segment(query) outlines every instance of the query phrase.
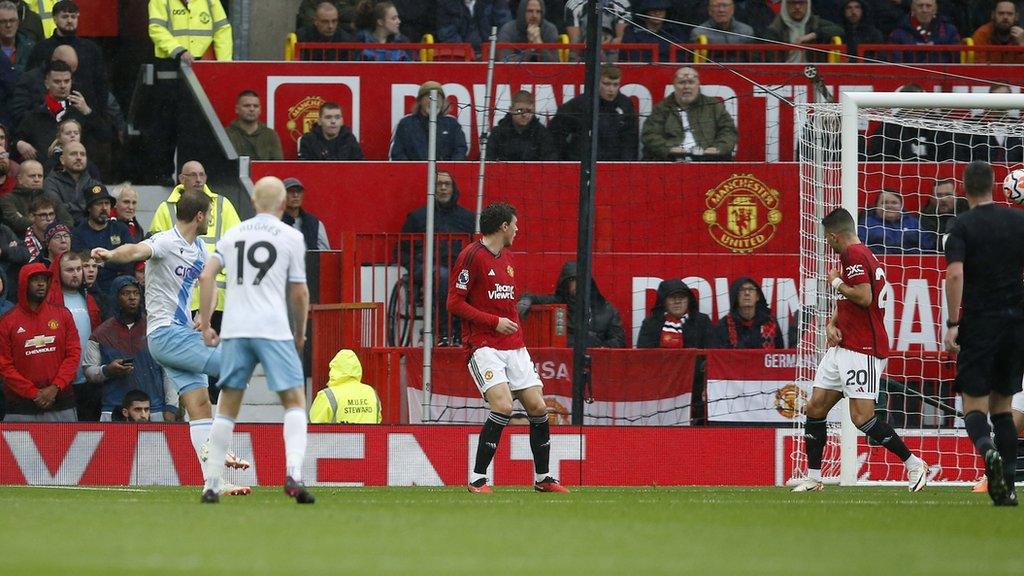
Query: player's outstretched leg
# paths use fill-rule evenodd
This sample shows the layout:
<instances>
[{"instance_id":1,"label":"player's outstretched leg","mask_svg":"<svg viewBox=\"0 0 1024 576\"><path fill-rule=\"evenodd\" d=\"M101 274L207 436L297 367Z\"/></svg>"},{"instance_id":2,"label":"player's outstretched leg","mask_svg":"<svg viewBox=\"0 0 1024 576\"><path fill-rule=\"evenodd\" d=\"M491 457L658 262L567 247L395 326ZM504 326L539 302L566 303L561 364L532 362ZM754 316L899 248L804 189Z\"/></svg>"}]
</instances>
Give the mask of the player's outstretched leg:
<instances>
[{"instance_id":1,"label":"player's outstretched leg","mask_svg":"<svg viewBox=\"0 0 1024 576\"><path fill-rule=\"evenodd\" d=\"M873 415L872 417L858 426L861 431L870 438L897 456L904 462L908 479L908 491L917 492L923 489L927 483L928 466L922 459L911 453L903 441L893 428L886 422Z\"/></svg>"},{"instance_id":2,"label":"player's outstretched leg","mask_svg":"<svg viewBox=\"0 0 1024 576\"><path fill-rule=\"evenodd\" d=\"M302 468L307 445L307 420L304 405L304 399L300 396L303 405L288 407L285 413L283 431L286 456L286 480L284 488L284 492L301 504L311 504L315 502L315 498L302 482ZM300 389L291 389L301 395Z\"/></svg>"},{"instance_id":3,"label":"player's outstretched leg","mask_svg":"<svg viewBox=\"0 0 1024 576\"><path fill-rule=\"evenodd\" d=\"M208 462L223 462L233 433L235 421L224 414L219 414L215 417L211 427L208 442ZM223 480L224 466L209 466L201 502L210 503L218 501L214 496L219 496L223 489Z\"/></svg>"},{"instance_id":4,"label":"player's outstretched leg","mask_svg":"<svg viewBox=\"0 0 1024 576\"><path fill-rule=\"evenodd\" d=\"M808 467L807 476L793 488L792 492L804 492L821 491L824 487L821 477L821 468L823 453L827 440L827 426L825 418L813 418L808 416L805 423L804 440L805 453Z\"/></svg>"}]
</instances>

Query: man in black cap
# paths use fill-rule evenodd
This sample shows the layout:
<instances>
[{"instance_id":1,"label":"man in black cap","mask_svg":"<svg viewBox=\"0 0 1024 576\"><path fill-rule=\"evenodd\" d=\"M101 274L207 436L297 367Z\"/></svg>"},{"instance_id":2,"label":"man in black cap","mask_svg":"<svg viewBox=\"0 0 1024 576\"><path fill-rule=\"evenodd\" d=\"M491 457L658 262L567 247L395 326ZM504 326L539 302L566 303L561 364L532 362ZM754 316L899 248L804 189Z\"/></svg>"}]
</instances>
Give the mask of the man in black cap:
<instances>
[{"instance_id":1,"label":"man in black cap","mask_svg":"<svg viewBox=\"0 0 1024 576\"><path fill-rule=\"evenodd\" d=\"M72 250L77 252L90 251L94 248L100 247L112 250L126 243L131 243L131 234L125 224L109 216L113 200L103 184L96 184L85 190L86 208L87 218L72 231ZM109 317L113 310L113 303L110 297L113 279L120 275L133 275L133 266L126 264L115 264L107 262L100 267L96 282L98 301L103 318Z\"/></svg>"},{"instance_id":2,"label":"man in black cap","mask_svg":"<svg viewBox=\"0 0 1024 576\"><path fill-rule=\"evenodd\" d=\"M287 192L285 207L285 211L281 218L283 222L301 232L304 238L307 250L330 250L330 245L324 225L317 217L303 210L302 206L304 195L304 186L298 178L290 177L283 180Z\"/></svg>"}]
</instances>

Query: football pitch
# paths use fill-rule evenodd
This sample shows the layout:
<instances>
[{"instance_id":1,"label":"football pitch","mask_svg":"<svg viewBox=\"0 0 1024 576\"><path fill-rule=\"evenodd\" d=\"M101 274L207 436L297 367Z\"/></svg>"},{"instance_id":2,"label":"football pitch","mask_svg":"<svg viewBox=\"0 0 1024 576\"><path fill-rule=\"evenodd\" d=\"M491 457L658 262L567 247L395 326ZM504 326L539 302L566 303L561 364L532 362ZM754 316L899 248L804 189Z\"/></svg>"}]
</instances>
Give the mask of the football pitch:
<instances>
[{"instance_id":1,"label":"football pitch","mask_svg":"<svg viewBox=\"0 0 1024 576\"><path fill-rule=\"evenodd\" d=\"M569 495L539 494L522 487L499 487L492 495L472 495L459 488L316 488L317 504L301 507L283 495L278 487L257 487L252 496L224 498L220 505L199 505L199 488L139 488L81 489L3 486L0 490L0 573L15 576L42 574L108 575L127 574L263 575L378 574L522 574L526 575L747 574L881 575L886 574L1024 574L1024 508L993 508L986 497L963 488L931 488L913 496L901 488L827 488L824 492L798 495L781 488L577 488Z\"/></svg>"}]
</instances>

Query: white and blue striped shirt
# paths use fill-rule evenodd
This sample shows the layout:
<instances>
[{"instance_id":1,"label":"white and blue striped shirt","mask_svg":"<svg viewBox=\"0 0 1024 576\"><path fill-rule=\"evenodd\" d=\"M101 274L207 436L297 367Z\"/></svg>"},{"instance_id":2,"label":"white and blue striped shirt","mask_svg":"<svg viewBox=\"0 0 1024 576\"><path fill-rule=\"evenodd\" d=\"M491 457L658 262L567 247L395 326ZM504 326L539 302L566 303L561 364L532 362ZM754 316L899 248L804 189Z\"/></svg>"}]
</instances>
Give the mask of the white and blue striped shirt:
<instances>
[{"instance_id":1,"label":"white and blue striped shirt","mask_svg":"<svg viewBox=\"0 0 1024 576\"><path fill-rule=\"evenodd\" d=\"M198 284L198 279L208 257L205 244L202 239L197 237L190 245L175 226L169 230L158 233L145 240L152 250L152 256L146 264L145 282L145 297L148 320L147 334L151 334L158 328L170 325L192 326L191 305L193 291Z\"/></svg>"}]
</instances>

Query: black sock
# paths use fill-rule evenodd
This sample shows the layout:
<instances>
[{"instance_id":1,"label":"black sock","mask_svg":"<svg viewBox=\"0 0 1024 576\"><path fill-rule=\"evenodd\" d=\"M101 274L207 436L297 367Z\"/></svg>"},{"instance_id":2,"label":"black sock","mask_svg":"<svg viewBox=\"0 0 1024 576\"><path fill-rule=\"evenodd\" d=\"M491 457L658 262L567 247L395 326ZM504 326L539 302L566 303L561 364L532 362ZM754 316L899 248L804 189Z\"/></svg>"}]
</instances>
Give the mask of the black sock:
<instances>
[{"instance_id":1,"label":"black sock","mask_svg":"<svg viewBox=\"0 0 1024 576\"><path fill-rule=\"evenodd\" d=\"M1006 412L990 415L994 436L994 443L1000 454L1003 461L1004 473L1008 485L1012 486L1015 476L1017 444L1017 432L1010 412Z\"/></svg>"},{"instance_id":2,"label":"black sock","mask_svg":"<svg viewBox=\"0 0 1024 576\"><path fill-rule=\"evenodd\" d=\"M862 426L858 427L861 431L904 461L908 460L912 455L911 453L897 433L887 422L880 420L876 417L873 417Z\"/></svg>"},{"instance_id":3,"label":"black sock","mask_svg":"<svg viewBox=\"0 0 1024 576\"><path fill-rule=\"evenodd\" d=\"M504 428L509 423L509 416L491 411L487 420L483 426L479 438L474 471L476 474L486 474L489 466L494 456Z\"/></svg>"},{"instance_id":4,"label":"black sock","mask_svg":"<svg viewBox=\"0 0 1024 576\"><path fill-rule=\"evenodd\" d=\"M964 416L964 420L966 429L970 438L974 444L979 455L984 457L988 450L994 449L995 445L991 437L991 428L989 424L987 415L980 411L971 411Z\"/></svg>"},{"instance_id":5,"label":"black sock","mask_svg":"<svg viewBox=\"0 0 1024 576\"><path fill-rule=\"evenodd\" d=\"M827 428L825 419L813 419L808 417L806 421L804 434L806 455L809 469L821 471L822 457L827 440Z\"/></svg>"},{"instance_id":6,"label":"black sock","mask_svg":"<svg viewBox=\"0 0 1024 576\"><path fill-rule=\"evenodd\" d=\"M530 444L534 459L535 473L538 475L547 475L549 470L550 450L550 432L548 416L546 414L539 416L530 416Z\"/></svg>"}]
</instances>

